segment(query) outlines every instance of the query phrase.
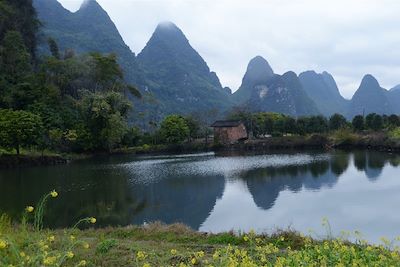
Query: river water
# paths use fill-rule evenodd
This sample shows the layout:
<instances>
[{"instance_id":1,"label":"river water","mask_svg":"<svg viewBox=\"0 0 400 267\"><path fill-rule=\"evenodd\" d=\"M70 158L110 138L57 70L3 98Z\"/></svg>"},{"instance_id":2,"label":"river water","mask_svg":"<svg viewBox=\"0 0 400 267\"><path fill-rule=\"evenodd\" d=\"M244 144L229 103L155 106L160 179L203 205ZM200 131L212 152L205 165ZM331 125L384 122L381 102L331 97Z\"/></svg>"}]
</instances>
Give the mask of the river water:
<instances>
[{"instance_id":1,"label":"river water","mask_svg":"<svg viewBox=\"0 0 400 267\"><path fill-rule=\"evenodd\" d=\"M71 226L82 217L93 216L97 218L99 226L141 224L157 221L168 223L182 222L197 230L215 232L234 230L245 231L271 232L289 227L307 234L324 235L328 232L338 236L342 230L359 231L372 243L383 236L393 238L400 235L400 156L388 153L360 151L346 152L342 151L315 152L294 152L263 155L216 155L212 153L141 157L129 155L94 158L60 166L38 167L8 170L0 170L0 212L4 212L15 218L20 217L25 207L36 203L42 195L55 188L61 195L49 201L44 224L50 227L62 227ZM329 221L330 229L320 223L324 217Z\"/></svg>"}]
</instances>

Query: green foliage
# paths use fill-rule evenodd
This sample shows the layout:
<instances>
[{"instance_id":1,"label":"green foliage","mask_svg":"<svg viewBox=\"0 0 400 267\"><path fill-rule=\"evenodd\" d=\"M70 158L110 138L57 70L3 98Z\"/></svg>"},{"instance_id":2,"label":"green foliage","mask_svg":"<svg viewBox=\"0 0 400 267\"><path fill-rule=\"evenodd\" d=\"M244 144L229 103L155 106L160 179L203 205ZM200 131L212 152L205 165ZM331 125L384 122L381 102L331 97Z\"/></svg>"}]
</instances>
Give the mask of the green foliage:
<instances>
[{"instance_id":1,"label":"green foliage","mask_svg":"<svg viewBox=\"0 0 400 267\"><path fill-rule=\"evenodd\" d=\"M33 145L37 145L41 142L42 134L42 125L41 118L38 116L29 112L23 111L0 110L0 144L2 147L15 149L18 155L20 152L20 148L23 147L25 148Z\"/></svg>"},{"instance_id":2,"label":"green foliage","mask_svg":"<svg viewBox=\"0 0 400 267\"><path fill-rule=\"evenodd\" d=\"M361 131L365 129L365 124L364 117L362 115L358 115L353 118L352 123L353 128L357 131Z\"/></svg>"},{"instance_id":3,"label":"green foliage","mask_svg":"<svg viewBox=\"0 0 400 267\"><path fill-rule=\"evenodd\" d=\"M160 128L160 132L162 136L166 143L171 144L178 144L182 143L185 139L189 137L190 131L190 130L185 120L182 116L176 115L170 115L165 118L162 122Z\"/></svg>"},{"instance_id":4,"label":"green foliage","mask_svg":"<svg viewBox=\"0 0 400 267\"><path fill-rule=\"evenodd\" d=\"M392 129L389 133L389 137L395 140L400 140L400 127L399 127Z\"/></svg>"},{"instance_id":5,"label":"green foliage","mask_svg":"<svg viewBox=\"0 0 400 267\"><path fill-rule=\"evenodd\" d=\"M15 84L26 78L26 76L30 74L32 70L32 67L30 63L30 55L23 41L22 35L16 31L10 31L5 34L4 40L3 38L0 52L1 66L1 73L3 77L7 82L11 84Z\"/></svg>"},{"instance_id":6,"label":"green foliage","mask_svg":"<svg viewBox=\"0 0 400 267\"><path fill-rule=\"evenodd\" d=\"M117 241L114 239L105 239L98 244L96 248L96 253L103 254L104 254L108 253L111 249L117 245Z\"/></svg>"},{"instance_id":7,"label":"green foliage","mask_svg":"<svg viewBox=\"0 0 400 267\"><path fill-rule=\"evenodd\" d=\"M82 98L77 104L79 108L83 123L80 136L84 138L79 141L84 142L89 142L87 149L101 150L103 149L110 150L120 143L128 130L128 127L125 119L131 106L127 99L124 98L121 94L116 92L98 93L93 93L85 91Z\"/></svg>"},{"instance_id":8,"label":"green foliage","mask_svg":"<svg viewBox=\"0 0 400 267\"><path fill-rule=\"evenodd\" d=\"M375 113L371 113L366 116L366 127L367 129L371 129L376 131L384 129L383 128L383 119L381 115Z\"/></svg>"},{"instance_id":9,"label":"green foliage","mask_svg":"<svg viewBox=\"0 0 400 267\"><path fill-rule=\"evenodd\" d=\"M87 260L78 260L75 254L78 249L86 250L91 247L87 242L77 239L74 235L75 230L81 223L92 224L97 223L94 217L81 219L74 227L64 230L62 234L59 234L43 229L43 222L45 211L45 207L48 200L58 197L58 193L54 190L41 198L36 207L27 205L21 221L16 227L5 215L0 215L0 266L87 266ZM30 224L33 218L33 225Z\"/></svg>"},{"instance_id":10,"label":"green foliage","mask_svg":"<svg viewBox=\"0 0 400 267\"><path fill-rule=\"evenodd\" d=\"M39 26L39 22L37 19L36 12L32 5L32 0L2 0L0 3L0 42L9 31L15 31L20 33L23 37L23 41L28 50L31 55L35 58L36 44L37 43L36 36Z\"/></svg>"},{"instance_id":11,"label":"green foliage","mask_svg":"<svg viewBox=\"0 0 400 267\"><path fill-rule=\"evenodd\" d=\"M123 74L121 69L117 62L117 58L115 54L112 54L104 56L99 53L91 53L90 56L93 63L93 79L96 83L95 89L104 90L108 89L109 90L119 89L120 88L115 88L118 83L123 79Z\"/></svg>"},{"instance_id":12,"label":"green foliage","mask_svg":"<svg viewBox=\"0 0 400 267\"><path fill-rule=\"evenodd\" d=\"M57 44L55 40L53 38L49 38L48 41L49 48L52 56L55 58L59 60L61 58L60 55L59 49Z\"/></svg>"},{"instance_id":13,"label":"green foliage","mask_svg":"<svg viewBox=\"0 0 400 267\"><path fill-rule=\"evenodd\" d=\"M393 114L389 116L388 119L388 123L390 127L399 127L400 125L400 119L398 115Z\"/></svg>"},{"instance_id":14,"label":"green foliage","mask_svg":"<svg viewBox=\"0 0 400 267\"><path fill-rule=\"evenodd\" d=\"M347 121L345 117L343 115L339 114L333 114L329 119L329 129L332 130L337 130L346 126L347 125Z\"/></svg>"},{"instance_id":15,"label":"green foliage","mask_svg":"<svg viewBox=\"0 0 400 267\"><path fill-rule=\"evenodd\" d=\"M188 116L184 118L185 120L185 122L189 129L189 138L192 139L193 139L199 136L200 134L201 125L200 127L201 122L199 120L192 116Z\"/></svg>"},{"instance_id":16,"label":"green foliage","mask_svg":"<svg viewBox=\"0 0 400 267\"><path fill-rule=\"evenodd\" d=\"M341 128L333 132L332 136L335 142L335 144L339 144L343 145L350 144L355 144L358 138L356 134L355 134L349 129L345 128Z\"/></svg>"}]
</instances>

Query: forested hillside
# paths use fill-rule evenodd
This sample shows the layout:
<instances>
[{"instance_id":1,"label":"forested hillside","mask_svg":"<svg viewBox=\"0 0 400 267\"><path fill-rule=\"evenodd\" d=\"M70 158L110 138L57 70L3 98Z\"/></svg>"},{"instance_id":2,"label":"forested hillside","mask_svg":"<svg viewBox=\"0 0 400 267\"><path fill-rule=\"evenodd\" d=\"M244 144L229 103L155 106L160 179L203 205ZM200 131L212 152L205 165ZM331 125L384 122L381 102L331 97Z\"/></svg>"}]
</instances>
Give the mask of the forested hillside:
<instances>
[{"instance_id":1,"label":"forested hillside","mask_svg":"<svg viewBox=\"0 0 400 267\"><path fill-rule=\"evenodd\" d=\"M44 57L36 57L35 48L37 34L39 27L37 16L30 0L10 1L0 1L2 13L1 22L0 59L0 146L11 150L15 149L19 154L21 147L35 147L41 150L47 149L72 151L86 151L109 150L120 144L129 130L126 119L130 110L131 104L124 94L129 91L140 98L140 93L132 86L126 84L120 67L114 54L104 55L94 52L77 55L71 52L61 52L55 40L49 39L48 44L51 55Z\"/></svg>"}]
</instances>

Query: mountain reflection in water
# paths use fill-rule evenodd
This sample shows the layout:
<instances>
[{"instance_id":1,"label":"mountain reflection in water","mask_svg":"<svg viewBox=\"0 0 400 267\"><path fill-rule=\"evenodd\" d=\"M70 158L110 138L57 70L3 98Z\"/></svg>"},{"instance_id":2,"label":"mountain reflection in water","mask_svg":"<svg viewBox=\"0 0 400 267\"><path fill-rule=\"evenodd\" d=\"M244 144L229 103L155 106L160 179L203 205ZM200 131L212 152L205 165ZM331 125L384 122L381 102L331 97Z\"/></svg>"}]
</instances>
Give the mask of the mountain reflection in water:
<instances>
[{"instance_id":1,"label":"mountain reflection in water","mask_svg":"<svg viewBox=\"0 0 400 267\"><path fill-rule=\"evenodd\" d=\"M96 216L100 226L138 224L155 221L161 221L167 223L182 222L196 229L207 231L247 230L254 229L261 231L292 225L296 229L306 232L308 228L320 229L321 218L326 216L337 231L351 229L363 230L372 238L377 238L372 228L376 227L391 236L396 236L400 221L395 204L400 201L400 181L397 177L400 157L393 154L362 151L349 152L335 151L336 152L284 153L265 155L216 155L209 153L190 155L149 157L119 156L94 158L63 166L42 167L12 170L0 170L0 210L18 218L25 206L35 204L45 192L55 189L61 193L58 199L50 202L45 223L52 228L70 226L80 218L88 216ZM380 214L377 218L372 212Z\"/></svg>"}]
</instances>

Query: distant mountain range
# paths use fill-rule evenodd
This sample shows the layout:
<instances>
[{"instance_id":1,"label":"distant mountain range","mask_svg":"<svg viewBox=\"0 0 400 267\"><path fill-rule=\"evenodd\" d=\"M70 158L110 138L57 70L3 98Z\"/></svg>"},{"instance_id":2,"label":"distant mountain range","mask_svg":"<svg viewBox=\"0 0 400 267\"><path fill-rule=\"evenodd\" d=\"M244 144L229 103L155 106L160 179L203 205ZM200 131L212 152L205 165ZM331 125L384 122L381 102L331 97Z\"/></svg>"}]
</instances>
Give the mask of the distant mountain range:
<instances>
[{"instance_id":1,"label":"distant mountain range","mask_svg":"<svg viewBox=\"0 0 400 267\"><path fill-rule=\"evenodd\" d=\"M47 40L50 36L57 42L61 50L72 49L77 53L96 52L116 54L124 71L127 82L136 85L145 97L140 101L132 99L136 110L141 115L133 117L131 121L158 121L168 114L177 113L186 115L195 113L204 115L211 114L215 117L222 116L238 105L253 111L265 111L278 112L294 116L300 116L320 114L327 116L337 113L345 115L349 118L359 114L377 113L384 114L400 113L400 85L390 90L383 89L372 75L365 75L360 86L350 101L343 98L332 75L326 72L306 71L298 75L290 71L282 75L275 74L268 62L260 56L253 58L249 63L240 87L233 95L230 88L222 86L216 73L211 71L204 60L190 44L182 31L173 23L165 22L158 25L144 49L136 56L124 42L114 23L103 8L94 0L86 0L79 10L73 13L67 10L56 0L34 0L34 6L43 25L40 36L39 54L48 54Z\"/></svg>"}]
</instances>

